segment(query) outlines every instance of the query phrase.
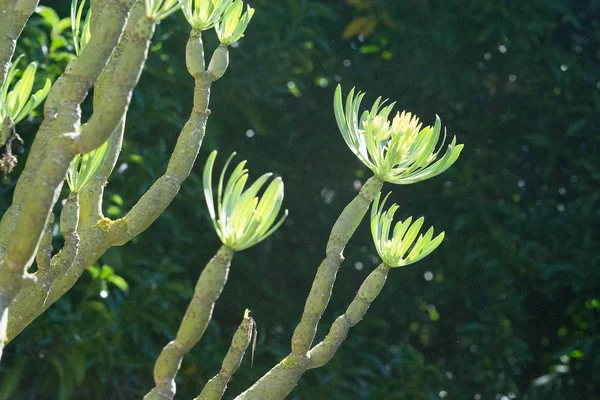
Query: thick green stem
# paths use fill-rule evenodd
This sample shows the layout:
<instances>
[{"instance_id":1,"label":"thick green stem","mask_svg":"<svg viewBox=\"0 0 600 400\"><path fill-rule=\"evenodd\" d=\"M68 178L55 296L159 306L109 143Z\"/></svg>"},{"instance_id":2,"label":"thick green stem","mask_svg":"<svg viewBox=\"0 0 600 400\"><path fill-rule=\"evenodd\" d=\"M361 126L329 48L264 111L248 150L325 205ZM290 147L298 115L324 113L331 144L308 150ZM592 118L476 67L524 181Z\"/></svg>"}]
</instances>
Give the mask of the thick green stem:
<instances>
[{"instance_id":1,"label":"thick green stem","mask_svg":"<svg viewBox=\"0 0 600 400\"><path fill-rule=\"evenodd\" d=\"M11 236L0 261L0 295L7 296L11 301L18 294L28 276L26 270L32 261L53 206L57 199L69 164L77 149L78 135L74 134L79 122L79 106L105 65L122 32L124 24L133 0L114 0L98 6L100 10L94 18L112 22L101 24L96 22L91 40L83 51L81 56L70 62L62 76L56 82L50 92L45 107L45 120L38 134L41 138L41 142L48 140L47 145L32 150L33 156L28 158L29 173L24 172L19 180L15 193L12 210L8 211L1 224L10 224L0 228L0 238ZM0 309L0 314L4 313L4 309ZM1 342L6 338L0 337Z\"/></svg>"},{"instance_id":2,"label":"thick green stem","mask_svg":"<svg viewBox=\"0 0 600 400\"><path fill-rule=\"evenodd\" d=\"M251 317L246 316L238 328L235 333L228 351L224 359L219 373L212 378L207 382L199 396L194 400L220 400L226 390L228 382L240 366L244 356L245 352L251 341L255 322Z\"/></svg>"},{"instance_id":3,"label":"thick green stem","mask_svg":"<svg viewBox=\"0 0 600 400\"><path fill-rule=\"evenodd\" d=\"M92 207L89 202L82 207L82 222L85 221L80 230L81 241L78 256L65 274L60 274L53 283L51 291L47 299L31 298L29 303L31 305L26 316L19 315L20 319L9 317L8 337L10 341L47 308L68 291L76 282L85 269L95 262L107 249L114 245L122 245L149 226L164 210L175 196L180 184L189 174L194 163L205 132L207 118L209 114L208 106L210 82L211 76L204 71L194 75L196 82L194 93L194 107L190 118L182 130L174 151L170 159L167 173L156 182L125 218L114 221L104 217L94 218ZM194 60L202 54L202 42L199 32L193 31L187 48L189 70ZM0 240L3 227L0 224ZM170 184L175 179L176 185ZM109 174L109 170L101 169ZM116 158L118 152L113 154Z\"/></svg>"},{"instance_id":4,"label":"thick green stem","mask_svg":"<svg viewBox=\"0 0 600 400\"><path fill-rule=\"evenodd\" d=\"M210 112L208 108L212 76L207 72L196 72L203 63L202 48L202 41L199 31L192 31L186 48L188 69L194 76L195 81L194 94L194 103L191 115L182 130L168 164L166 171L139 200L124 218L128 226L128 231L118 235L119 239L113 244L122 245L145 230L161 215L177 194L183 181L188 177L194 164L205 134L207 121Z\"/></svg>"},{"instance_id":5,"label":"thick green stem","mask_svg":"<svg viewBox=\"0 0 600 400\"><path fill-rule=\"evenodd\" d=\"M302 375L305 371L323 366L331 359L347 336L349 329L358 323L366 313L370 305L379 294L385 283L390 267L381 263L364 281L355 297L344 314L336 319L325 339L308 352L308 356L302 356L291 354L261 378L250 388L238 396L235 400L261 400L265 399L274 400L284 399L294 388Z\"/></svg>"},{"instance_id":6,"label":"thick green stem","mask_svg":"<svg viewBox=\"0 0 600 400\"><path fill-rule=\"evenodd\" d=\"M201 30L191 30L186 47L186 67L190 75L196 79L205 72L205 58Z\"/></svg>"},{"instance_id":7,"label":"thick green stem","mask_svg":"<svg viewBox=\"0 0 600 400\"><path fill-rule=\"evenodd\" d=\"M79 215L79 197L77 193L71 193L68 198L61 212L60 219L60 230L64 240L64 246L50 261L47 267L40 268L40 264L36 273L37 282L22 289L16 297L10 307L11 316L9 326L8 339L10 340L15 336L11 331L14 321L19 321L30 320L44 304L52 289L52 284L59 275L64 274L73 263L78 255L80 240L78 231Z\"/></svg>"},{"instance_id":8,"label":"thick green stem","mask_svg":"<svg viewBox=\"0 0 600 400\"><path fill-rule=\"evenodd\" d=\"M78 153L83 154L100 146L112 133L121 121L129 106L133 90L139 80L147 55L150 42L154 32L155 21L146 17L144 1L138 1L132 9L131 15L125 30L123 40L117 50L121 53L115 67L111 72L111 83L102 87L101 96L94 104L94 113L85 126L82 126Z\"/></svg>"},{"instance_id":9,"label":"thick green stem","mask_svg":"<svg viewBox=\"0 0 600 400\"><path fill-rule=\"evenodd\" d=\"M146 60L149 45L153 30L153 23L147 18L144 0L138 0L133 6L122 36L107 65L99 77L94 89L94 111L106 110L104 104L112 101L112 93L121 88L125 87L133 81L137 82ZM110 137L110 144L107 150L107 155L103 165L95 176L81 193L81 223L86 224L95 223L103 217L102 210L102 201L104 189L108 179L114 168L121 150L125 126L126 112L124 112L119 122ZM130 101L130 94L124 99L122 89L120 97L125 110L128 106ZM146 40L140 34L140 29L147 35ZM130 71L128 77L122 74L126 71ZM117 114L113 111L112 116Z\"/></svg>"},{"instance_id":10,"label":"thick green stem","mask_svg":"<svg viewBox=\"0 0 600 400\"><path fill-rule=\"evenodd\" d=\"M98 253L92 257L83 257L83 262L77 263L78 247L88 251L92 242L97 248L102 248L100 255L109 247L100 245L105 242L106 234L95 226L101 216L94 218L90 217L92 206L88 199L96 197L100 200L104 185L116 161L122 141L123 121L114 130L113 140L111 144L111 156L105 162L98 175L102 174L103 178L96 177L93 181L102 181L93 193L85 192L81 194L81 225L88 227L81 232L84 237L82 245L76 246L77 240L67 240L69 235L65 235L65 248L52 259L51 271L39 276L41 280L36 284L23 290L11 307L20 318L11 318L9 322L8 337L10 341L46 308L64 294L72 285L90 263L97 259ZM138 1L132 8L125 30L107 65L98 79L94 94L95 115L100 115L103 109L98 103L111 101L109 87L114 83L124 88L123 82L128 81L123 76L119 79L115 79L114 72L120 67L129 67L129 74L128 82L135 82L144 64L147 45L139 47L127 45L133 35L131 34L139 25L142 18L146 19L144 1ZM140 60L140 65L132 69L131 60L119 63L120 57L126 47L129 51L124 57ZM102 204L98 201L95 210L100 210ZM70 266L78 266L71 271ZM59 284L53 285L58 278ZM69 281L68 287L63 281ZM63 216L68 214L63 209ZM84 260L94 259L89 263ZM150 35L151 29L145 31ZM101 210L96 212L101 215ZM76 269L78 274L73 273Z\"/></svg>"},{"instance_id":11,"label":"thick green stem","mask_svg":"<svg viewBox=\"0 0 600 400\"><path fill-rule=\"evenodd\" d=\"M175 377L180 367L182 359L189 351L201 339L212 316L214 305L221 293L227 281L230 263L235 252L224 244L208 263L202 272L197 282L193 297L182 320L175 339L167 344L161 352L155 364L154 371L155 387L143 398L149 400L169 400L173 398L176 392Z\"/></svg>"},{"instance_id":12,"label":"thick green stem","mask_svg":"<svg viewBox=\"0 0 600 400\"><path fill-rule=\"evenodd\" d=\"M78 147L78 135L74 134L79 120L79 106L103 69L121 34L132 0L115 0L101 9L101 18L113 23L99 24L90 41L80 56L72 61L50 91L47 101L46 114L51 120L40 128L52 132L53 139L48 144L49 151L43 156L43 160L36 170L36 174L27 183L29 188L23 201L14 200L23 205L17 218L12 238L7 247L4 257L13 268L22 268L31 259L50 211L60 189L68 166Z\"/></svg>"},{"instance_id":13,"label":"thick green stem","mask_svg":"<svg viewBox=\"0 0 600 400\"><path fill-rule=\"evenodd\" d=\"M343 259L343 250L363 218L373 200L381 189L383 183L378 177L371 177L363 186L358 194L346 207L339 216L332 229L326 250L326 257L319 267L306 302L302 318L294 332L292 339L292 353L296 355L305 355L311 347L320 320L328 304L339 267Z\"/></svg>"},{"instance_id":14,"label":"thick green stem","mask_svg":"<svg viewBox=\"0 0 600 400\"><path fill-rule=\"evenodd\" d=\"M31 260L49 214L62 184L68 166L75 153L77 135L67 132L73 132L78 119L78 107L104 67L112 50L119 39L128 11L128 4L131 0L114 0L111 5L103 8L102 17L114 23L108 24L100 24L80 57L73 60L55 84L48 97L49 106L61 105L59 114L48 128L58 135L49 143L50 151L48 151L35 176L31 181L31 186L24 201L22 209L16 221L14 232L4 255L5 263L10 268L21 269Z\"/></svg>"},{"instance_id":15,"label":"thick green stem","mask_svg":"<svg viewBox=\"0 0 600 400\"><path fill-rule=\"evenodd\" d=\"M214 52L212 56L207 71L211 74L213 82L220 79L225 73L229 65L229 54L227 46L221 43Z\"/></svg>"},{"instance_id":16,"label":"thick green stem","mask_svg":"<svg viewBox=\"0 0 600 400\"><path fill-rule=\"evenodd\" d=\"M103 46L102 38L112 40L115 36L106 34L107 28L114 26L123 29L123 24L119 25L121 18L131 6L134 0L118 0L107 2L92 2L92 16L93 26L97 25L96 20L105 21L113 21L113 25L104 23L102 29L93 30L92 39L79 57L71 62L65 72L53 86L45 103L44 110L44 120L36 135L26 162L25 168L18 181L13 198L13 203L3 217L0 227L0 244L4 237L12 235L17 218L21 212L24 200L32 186L33 181L48 150L49 143L58 132L75 132L79 130L80 103L73 99L70 91L72 87L77 86L77 95L81 94L80 87L88 82L91 86L96 79L90 80L79 75L86 71L85 66L74 68L82 58L97 60L95 52L90 46ZM120 16L115 19L115 11ZM109 55L112 48L107 48ZM83 95L87 94L88 86ZM99 55L104 56L104 51ZM95 70L90 72L96 74ZM120 29L117 33L121 33Z\"/></svg>"},{"instance_id":17,"label":"thick green stem","mask_svg":"<svg viewBox=\"0 0 600 400\"><path fill-rule=\"evenodd\" d=\"M103 219L95 226L82 226L79 232L81 238L77 255L71 265L66 265L66 260L57 255L52 259L51 266L65 272L57 274L50 288L50 292L38 290L38 284L28 286L22 290L17 299L10 307L15 309L10 315L7 335L8 341L12 340L36 318L61 297L73 286L82 273L100 257L110 246L111 240L104 225L107 219ZM16 302L21 298L27 300L22 305Z\"/></svg>"}]
</instances>

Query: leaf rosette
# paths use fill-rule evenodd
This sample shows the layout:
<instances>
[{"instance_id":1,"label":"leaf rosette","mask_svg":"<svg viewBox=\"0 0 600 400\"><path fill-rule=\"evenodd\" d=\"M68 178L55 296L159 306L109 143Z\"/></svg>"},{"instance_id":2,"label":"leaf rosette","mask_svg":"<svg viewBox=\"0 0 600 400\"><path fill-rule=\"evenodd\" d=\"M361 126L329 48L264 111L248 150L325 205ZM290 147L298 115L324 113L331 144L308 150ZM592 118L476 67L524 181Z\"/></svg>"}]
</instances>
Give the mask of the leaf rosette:
<instances>
[{"instance_id":1,"label":"leaf rosette","mask_svg":"<svg viewBox=\"0 0 600 400\"><path fill-rule=\"evenodd\" d=\"M242 38L247 27L254 13L254 9L247 5L246 7L246 11L242 14L244 3L240 0L236 0L225 14L220 22L215 27L217 35L221 43L228 46L236 42Z\"/></svg>"},{"instance_id":2,"label":"leaf rosette","mask_svg":"<svg viewBox=\"0 0 600 400\"><path fill-rule=\"evenodd\" d=\"M372 235L378 253L384 263L391 267L397 267L409 265L422 259L435 250L441 244L445 235L443 231L434 238L434 228L430 227L425 234L418 234L424 222L424 218L422 217L413 222L412 216L401 222L397 222L392 231L393 218L399 206L394 204L384 212L384 206L389 194L384 199L380 205L380 200L381 194L378 194L372 205L370 218Z\"/></svg>"},{"instance_id":3,"label":"leaf rosette","mask_svg":"<svg viewBox=\"0 0 600 400\"><path fill-rule=\"evenodd\" d=\"M354 87L349 93L344 107L341 90L338 84L334 98L334 107L336 120L341 133L351 151L377 176L383 180L395 184L411 184L436 176L452 166L458 158L463 147L463 144L456 144L456 138L453 138L446 151L442 156L441 151L444 146L445 134L441 145L436 149L441 130L441 122L437 115L435 125L423 128L418 118L407 112L397 113L391 121L387 118L392 112L395 102L385 106L387 100L377 99L370 110L366 110L359 116L364 93L359 92L355 95Z\"/></svg>"},{"instance_id":4,"label":"leaf rosette","mask_svg":"<svg viewBox=\"0 0 600 400\"><path fill-rule=\"evenodd\" d=\"M110 139L109 139L96 149L88 153L76 155L71 162L66 177L68 185L72 193L79 193L85 188L94 177L104 163L108 155L107 149L108 149Z\"/></svg>"},{"instance_id":5,"label":"leaf rosette","mask_svg":"<svg viewBox=\"0 0 600 400\"><path fill-rule=\"evenodd\" d=\"M257 195L273 174L267 173L258 178L252 185L245 189L248 178L248 170L244 169L246 161L242 161L236 166L224 185L226 171L236 152L232 154L227 161L220 176L217 192L217 201L215 205L212 183L212 172L217 152L213 151L206 162L203 179L204 193L211 219L216 232L223 244L237 251L246 249L260 242L273 233L283 223L288 213L286 209L282 216L275 222L280 211L284 195L284 185L280 177L274 178L261 195Z\"/></svg>"},{"instance_id":6,"label":"leaf rosette","mask_svg":"<svg viewBox=\"0 0 600 400\"><path fill-rule=\"evenodd\" d=\"M11 83L19 73L20 71L17 67L20 61L23 56L21 55L12 63L8 71L7 77L4 83L0 89L0 123L7 118L11 118L15 124L16 124L29 115L46 97L51 87L51 83L48 78L43 87L32 94L37 67L37 63L33 62L27 66L19 80L9 89Z\"/></svg>"}]
</instances>

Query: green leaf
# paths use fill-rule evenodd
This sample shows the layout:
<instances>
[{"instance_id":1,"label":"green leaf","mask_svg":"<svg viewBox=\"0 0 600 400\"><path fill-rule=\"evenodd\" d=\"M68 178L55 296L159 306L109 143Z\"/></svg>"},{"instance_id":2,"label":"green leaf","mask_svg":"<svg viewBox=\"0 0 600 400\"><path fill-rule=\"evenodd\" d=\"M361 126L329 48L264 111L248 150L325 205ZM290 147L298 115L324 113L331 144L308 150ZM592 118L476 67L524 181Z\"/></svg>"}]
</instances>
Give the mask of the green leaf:
<instances>
[{"instance_id":1,"label":"green leaf","mask_svg":"<svg viewBox=\"0 0 600 400\"><path fill-rule=\"evenodd\" d=\"M121 291L126 292L130 289L129 288L128 284L125 280L125 279L117 275L112 275L107 278L107 281L113 284L118 287Z\"/></svg>"},{"instance_id":2,"label":"green leaf","mask_svg":"<svg viewBox=\"0 0 600 400\"><path fill-rule=\"evenodd\" d=\"M100 277L100 269L96 266L89 266L87 270L91 275L93 279L96 279Z\"/></svg>"},{"instance_id":3,"label":"green leaf","mask_svg":"<svg viewBox=\"0 0 600 400\"><path fill-rule=\"evenodd\" d=\"M100 278L101 279L106 279L114 275L114 269L108 265L104 265L101 267Z\"/></svg>"},{"instance_id":4,"label":"green leaf","mask_svg":"<svg viewBox=\"0 0 600 400\"><path fill-rule=\"evenodd\" d=\"M54 26L60 23L60 18L56 12L52 8L44 6L38 6L35 11L39 15L51 26Z\"/></svg>"}]
</instances>

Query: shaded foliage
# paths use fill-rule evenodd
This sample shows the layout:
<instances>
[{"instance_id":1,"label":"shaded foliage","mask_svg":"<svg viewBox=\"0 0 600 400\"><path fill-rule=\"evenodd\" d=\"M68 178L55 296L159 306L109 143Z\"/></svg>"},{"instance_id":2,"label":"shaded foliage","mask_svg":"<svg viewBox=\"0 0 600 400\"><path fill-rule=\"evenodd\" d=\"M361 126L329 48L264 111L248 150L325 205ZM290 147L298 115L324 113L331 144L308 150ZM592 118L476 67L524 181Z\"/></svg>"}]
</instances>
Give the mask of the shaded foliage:
<instances>
[{"instance_id":1,"label":"shaded foliage","mask_svg":"<svg viewBox=\"0 0 600 400\"><path fill-rule=\"evenodd\" d=\"M260 332L252 370L247 359L230 384L226 399L249 386L289 351L289 342L335 217L369 175L347 148L334 125L332 105L334 83L367 91L366 105L380 94L432 124L437 112L450 133L466 146L459 162L442 176L423 183L399 187L393 198L402 216L424 216L448 236L437 252L421 263L392 272L383 293L328 365L305 376L290 398L439 399L600 399L600 366L600 167L598 163L600 113L600 1L467 2L350 0L331 2L254 0L256 11L245 38L232 50L230 71L214 86L208 132L196 168L167 212L147 231L123 248L113 248L71 291L7 347L1 370L0 398L129 399L141 396L151 386L152 366L159 350L174 334L201 268L219 246L203 201L200 169L209 152L217 148L225 155L236 149L256 172L275 171L284 178L290 215L280 230L256 248L239 254L233 260L231 275L204 339L185 359L178 379L180 398L195 396L217 369L245 308L251 308ZM159 24L146 70L133 96L123 153L106 189L105 214L121 217L161 173L191 106L191 79L185 71L184 50L188 29L180 14ZM59 20L48 11L31 19L17 50L44 65L38 79L57 76L70 57L69 40ZM350 243L323 326L341 314L362 281L378 261L366 222ZM32 137L34 120L19 125L24 142L19 168L3 181L1 209L5 210ZM205 47L216 48L214 33L208 33ZM65 18L68 10L48 1Z\"/></svg>"}]
</instances>

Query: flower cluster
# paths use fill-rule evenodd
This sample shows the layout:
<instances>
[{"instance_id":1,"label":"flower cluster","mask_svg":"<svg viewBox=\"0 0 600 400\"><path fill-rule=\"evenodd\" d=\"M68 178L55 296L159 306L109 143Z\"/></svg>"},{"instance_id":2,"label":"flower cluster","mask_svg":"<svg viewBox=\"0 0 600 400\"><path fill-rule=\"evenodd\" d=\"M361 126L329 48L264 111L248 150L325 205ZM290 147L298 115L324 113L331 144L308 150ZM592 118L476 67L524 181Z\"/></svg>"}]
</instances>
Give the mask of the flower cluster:
<instances>
[{"instance_id":1,"label":"flower cluster","mask_svg":"<svg viewBox=\"0 0 600 400\"><path fill-rule=\"evenodd\" d=\"M396 184L409 184L428 179L441 173L450 167L459 157L463 145L457 145L454 137L443 157L440 153L445 139L436 151L436 147L440 136L441 126L440 118L436 118L435 125L423 128L417 117L405 112L397 113L391 121L387 120L395 103L385 106L385 102L378 98L369 112L365 111L358 117L364 93L358 93L355 97L354 88L350 91L344 108L340 86L337 86L334 99L334 109L338 126L348 146L353 152L373 173L384 181Z\"/></svg>"}]
</instances>

